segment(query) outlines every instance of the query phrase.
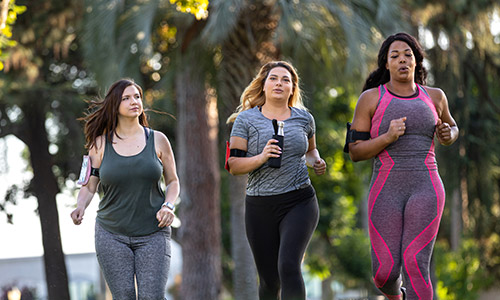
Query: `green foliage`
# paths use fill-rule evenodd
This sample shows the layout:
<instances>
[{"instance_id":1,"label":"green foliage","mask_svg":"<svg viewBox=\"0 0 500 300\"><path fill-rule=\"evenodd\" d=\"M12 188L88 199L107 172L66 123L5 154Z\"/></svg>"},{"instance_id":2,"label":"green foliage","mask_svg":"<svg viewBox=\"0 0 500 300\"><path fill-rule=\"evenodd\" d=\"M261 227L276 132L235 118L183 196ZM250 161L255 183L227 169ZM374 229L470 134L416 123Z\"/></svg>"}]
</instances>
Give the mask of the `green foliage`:
<instances>
[{"instance_id":1,"label":"green foliage","mask_svg":"<svg viewBox=\"0 0 500 300\"><path fill-rule=\"evenodd\" d=\"M451 300L459 299L464 300L473 300L478 299L478 294L482 289L491 285L495 280L484 271L486 265L481 259L481 249L476 240L472 239L463 240L463 241L458 251L451 251L447 243L443 242L437 242L435 248L434 255L436 267L436 276L438 279L436 292L440 299Z\"/></svg>"},{"instance_id":2,"label":"green foliage","mask_svg":"<svg viewBox=\"0 0 500 300\"><path fill-rule=\"evenodd\" d=\"M8 9L5 15L1 15L0 34L0 70L3 70L4 66L3 62L7 55L1 50L15 46L17 43L16 41L11 39L12 35L12 28L16 21L18 16L26 11L26 6L15 5L15 0L9 0Z\"/></svg>"},{"instance_id":3,"label":"green foliage","mask_svg":"<svg viewBox=\"0 0 500 300\"><path fill-rule=\"evenodd\" d=\"M197 20L204 19L208 17L208 9L209 1L207 0L170 0L170 3L175 4L177 9L178 10L185 13L189 13L193 14L196 18Z\"/></svg>"}]
</instances>

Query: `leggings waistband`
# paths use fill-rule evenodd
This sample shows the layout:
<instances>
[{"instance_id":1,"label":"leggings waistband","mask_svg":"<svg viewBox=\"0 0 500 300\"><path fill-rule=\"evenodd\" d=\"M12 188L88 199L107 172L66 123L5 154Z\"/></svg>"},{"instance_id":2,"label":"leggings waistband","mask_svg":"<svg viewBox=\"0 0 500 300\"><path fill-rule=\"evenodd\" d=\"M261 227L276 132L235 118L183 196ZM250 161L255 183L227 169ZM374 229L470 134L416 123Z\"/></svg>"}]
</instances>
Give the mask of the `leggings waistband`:
<instances>
[{"instance_id":1,"label":"leggings waistband","mask_svg":"<svg viewBox=\"0 0 500 300\"><path fill-rule=\"evenodd\" d=\"M266 196L252 196L246 195L246 202L256 205L273 205L287 203L311 198L311 197L315 196L315 189L311 185L307 186L307 187L281 194Z\"/></svg>"}]
</instances>

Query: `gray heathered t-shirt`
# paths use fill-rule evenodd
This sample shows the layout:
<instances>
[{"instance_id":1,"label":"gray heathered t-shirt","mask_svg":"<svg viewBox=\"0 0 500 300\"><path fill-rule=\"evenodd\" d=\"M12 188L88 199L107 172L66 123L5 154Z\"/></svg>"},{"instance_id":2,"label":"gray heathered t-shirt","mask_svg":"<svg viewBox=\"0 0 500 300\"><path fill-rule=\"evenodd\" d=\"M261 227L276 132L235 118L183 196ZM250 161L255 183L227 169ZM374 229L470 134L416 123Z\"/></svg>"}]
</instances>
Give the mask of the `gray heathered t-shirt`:
<instances>
[{"instance_id":1,"label":"gray heathered t-shirt","mask_svg":"<svg viewBox=\"0 0 500 300\"><path fill-rule=\"evenodd\" d=\"M250 196L267 196L281 194L302 188L311 184L308 173L305 157L308 147L308 140L315 134L315 124L313 116L308 112L304 110L292 107L290 118L284 120L284 146L282 150L282 160L280 168L270 168L267 163L249 173L246 193ZM247 140L247 157L254 156L260 154L268 141L273 136L274 132L272 121L264 116L260 111L258 107L241 112L236 119L232 128L231 136L235 136L243 138Z\"/></svg>"}]
</instances>

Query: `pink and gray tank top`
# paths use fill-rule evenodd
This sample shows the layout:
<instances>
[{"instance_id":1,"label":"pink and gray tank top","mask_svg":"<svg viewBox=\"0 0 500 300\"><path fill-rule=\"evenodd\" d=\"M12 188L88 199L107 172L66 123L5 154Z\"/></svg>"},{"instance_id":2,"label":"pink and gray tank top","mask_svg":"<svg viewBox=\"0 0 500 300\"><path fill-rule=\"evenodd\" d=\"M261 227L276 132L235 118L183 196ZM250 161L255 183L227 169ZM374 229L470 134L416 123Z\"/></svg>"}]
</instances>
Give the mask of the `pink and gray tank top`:
<instances>
[{"instance_id":1,"label":"pink and gray tank top","mask_svg":"<svg viewBox=\"0 0 500 300\"><path fill-rule=\"evenodd\" d=\"M435 127L437 123L438 117L434 104L427 92L423 87L417 84L417 92L415 95L408 97L397 96L388 91L385 85L379 85L379 101L371 122L371 127L370 134L372 139L388 131L391 120L406 117L405 123L406 127L405 133L396 141L387 147L375 157L373 172L385 170L437 170L437 165L434 150L434 141Z\"/></svg>"}]
</instances>

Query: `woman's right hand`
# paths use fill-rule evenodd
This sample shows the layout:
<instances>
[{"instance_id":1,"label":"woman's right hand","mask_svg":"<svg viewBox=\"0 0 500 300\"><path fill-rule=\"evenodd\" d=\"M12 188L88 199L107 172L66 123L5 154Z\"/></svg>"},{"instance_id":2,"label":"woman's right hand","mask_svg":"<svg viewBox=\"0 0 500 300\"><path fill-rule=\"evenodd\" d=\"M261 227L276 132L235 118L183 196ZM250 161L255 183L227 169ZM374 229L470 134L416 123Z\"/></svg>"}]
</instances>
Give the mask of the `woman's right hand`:
<instances>
[{"instance_id":1,"label":"woman's right hand","mask_svg":"<svg viewBox=\"0 0 500 300\"><path fill-rule=\"evenodd\" d=\"M85 212L85 208L83 207L77 207L76 209L71 212L71 217L75 225L80 225L83 219L84 214Z\"/></svg>"},{"instance_id":2,"label":"woman's right hand","mask_svg":"<svg viewBox=\"0 0 500 300\"><path fill-rule=\"evenodd\" d=\"M406 117L402 117L402 118L391 120L389 128L386 134L389 140L389 143L393 143L393 142L397 141L400 136L404 135L406 128L405 122L407 118Z\"/></svg>"},{"instance_id":3,"label":"woman's right hand","mask_svg":"<svg viewBox=\"0 0 500 300\"><path fill-rule=\"evenodd\" d=\"M281 153L281 148L277 145L278 141L279 140L274 139L270 139L265 146L263 150L260 155L262 159L262 163L264 163L268 161L270 157L276 157L274 158L280 157Z\"/></svg>"}]
</instances>

